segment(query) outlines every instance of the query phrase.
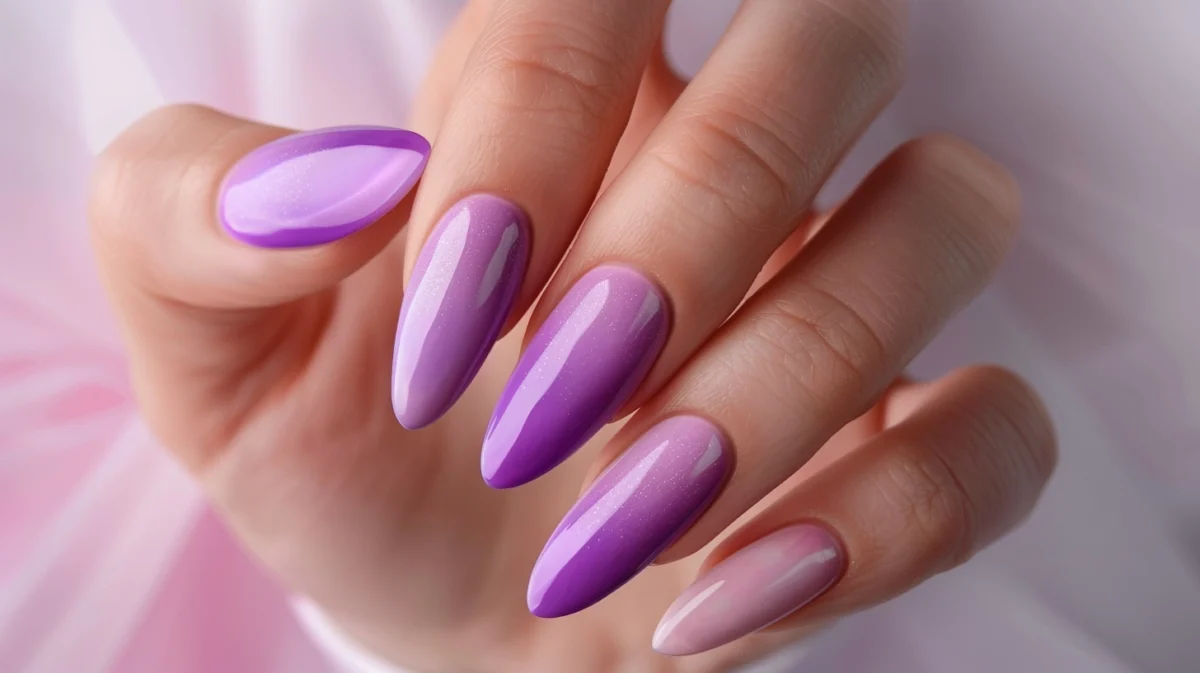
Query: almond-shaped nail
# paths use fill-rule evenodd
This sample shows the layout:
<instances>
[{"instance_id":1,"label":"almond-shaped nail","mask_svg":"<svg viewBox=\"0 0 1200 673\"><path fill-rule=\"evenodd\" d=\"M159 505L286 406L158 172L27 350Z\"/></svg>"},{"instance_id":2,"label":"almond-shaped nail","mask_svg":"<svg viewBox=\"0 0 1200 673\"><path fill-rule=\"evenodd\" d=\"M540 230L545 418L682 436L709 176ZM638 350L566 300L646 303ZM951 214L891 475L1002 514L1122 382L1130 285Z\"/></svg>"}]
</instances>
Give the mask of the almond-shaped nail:
<instances>
[{"instance_id":1,"label":"almond-shaped nail","mask_svg":"<svg viewBox=\"0 0 1200 673\"><path fill-rule=\"evenodd\" d=\"M495 489L519 486L541 476L570 456L601 428L628 399L649 370L665 342L669 321L667 304L656 285L636 270L615 264L597 267L580 278L548 317L526 349L503 392L485 436L481 460L484 480Z\"/></svg>"},{"instance_id":2,"label":"almond-shaped nail","mask_svg":"<svg viewBox=\"0 0 1200 673\"><path fill-rule=\"evenodd\" d=\"M494 343L511 310L524 275L529 249L529 227L523 210L496 195L477 194L461 200L447 211L423 247L406 290L397 330L392 371L392 403L397 418L406 428L415 429L430 424L452 406L474 377Z\"/></svg>"},{"instance_id":3,"label":"almond-shaped nail","mask_svg":"<svg viewBox=\"0 0 1200 673\"><path fill-rule=\"evenodd\" d=\"M838 540L818 525L802 524L778 530L743 548L715 566L688 588L670 607L657 628L653 638L653 649L666 655L689 655L709 650L766 627L796 611L824 593L838 581L845 569L845 559Z\"/></svg>"},{"instance_id":4,"label":"almond-shaped nail","mask_svg":"<svg viewBox=\"0 0 1200 673\"><path fill-rule=\"evenodd\" d=\"M530 612L541 617L558 617L582 610L608 595L640 572L688 528L713 500L725 482L731 463L722 433L707 420L692 416L677 416L659 423L642 436L601 475L564 518L544 548L532 572L527 597Z\"/></svg>"},{"instance_id":5,"label":"almond-shaped nail","mask_svg":"<svg viewBox=\"0 0 1200 673\"><path fill-rule=\"evenodd\" d=\"M428 141L415 132L385 127L337 127L289 135L255 149L232 166L221 187L218 206L219 219L232 237L251 245L270 248L287 248L319 245L343 238L378 220L404 198L419 179L431 150Z\"/></svg>"}]
</instances>

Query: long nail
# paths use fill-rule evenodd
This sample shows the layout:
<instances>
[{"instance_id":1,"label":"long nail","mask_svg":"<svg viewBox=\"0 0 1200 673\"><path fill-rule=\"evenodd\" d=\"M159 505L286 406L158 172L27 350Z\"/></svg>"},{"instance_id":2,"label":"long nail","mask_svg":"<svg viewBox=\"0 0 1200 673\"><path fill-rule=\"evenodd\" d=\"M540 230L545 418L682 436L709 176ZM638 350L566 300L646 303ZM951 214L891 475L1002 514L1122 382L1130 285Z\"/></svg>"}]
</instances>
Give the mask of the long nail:
<instances>
[{"instance_id":1,"label":"long nail","mask_svg":"<svg viewBox=\"0 0 1200 673\"><path fill-rule=\"evenodd\" d=\"M682 594L667 611L654 634L653 646L656 651L669 655L688 655L709 650L766 627L811 602L830 588L841 576L845 566L844 556L836 539L822 528L811 524L802 524L778 530L745 547L715 566Z\"/></svg>"},{"instance_id":2,"label":"long nail","mask_svg":"<svg viewBox=\"0 0 1200 673\"><path fill-rule=\"evenodd\" d=\"M537 478L569 457L606 423L635 390L655 360L665 340L669 324L667 305L656 286L637 271L623 266L608 265L595 268L580 279L549 316L527 348L503 392L485 437L481 459L484 481L497 489L517 486Z\"/></svg>"},{"instance_id":3,"label":"long nail","mask_svg":"<svg viewBox=\"0 0 1200 673\"><path fill-rule=\"evenodd\" d=\"M731 464L721 433L709 421L693 416L677 416L661 422L641 437L597 479L595 483L567 514L546 545L532 571L527 598L530 611L539 617L558 617L584 609L605 597L640 572L695 521L720 491Z\"/></svg>"},{"instance_id":4,"label":"long nail","mask_svg":"<svg viewBox=\"0 0 1200 673\"><path fill-rule=\"evenodd\" d=\"M431 147L421 135L405 130L380 127L338 127L290 135L257 148L241 159L228 173L221 188L218 207L219 217L230 236L258 247L281 248L319 245L345 237L378 220L404 198L416 183L423 170Z\"/></svg>"},{"instance_id":5,"label":"long nail","mask_svg":"<svg viewBox=\"0 0 1200 673\"><path fill-rule=\"evenodd\" d=\"M512 203L495 196L482 194L466 197L447 211L423 247L406 291L397 331L393 363L392 386L393 409L399 421L409 429L421 428L437 419L457 400L478 371L510 313L524 274L529 248L529 230L525 213Z\"/></svg>"}]
</instances>

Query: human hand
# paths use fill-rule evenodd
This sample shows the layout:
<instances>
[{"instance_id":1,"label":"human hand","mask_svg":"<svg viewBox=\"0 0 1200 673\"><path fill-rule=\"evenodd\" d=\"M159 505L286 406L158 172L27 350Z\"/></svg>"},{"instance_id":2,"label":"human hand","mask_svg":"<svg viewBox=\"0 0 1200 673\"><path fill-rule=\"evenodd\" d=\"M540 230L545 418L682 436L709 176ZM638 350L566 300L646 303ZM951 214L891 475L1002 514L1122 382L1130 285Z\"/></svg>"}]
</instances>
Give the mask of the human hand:
<instances>
[{"instance_id":1,"label":"human hand","mask_svg":"<svg viewBox=\"0 0 1200 673\"><path fill-rule=\"evenodd\" d=\"M1017 218L1017 193L1005 173L959 141L929 137L899 149L828 219L808 214L814 192L899 83L902 17L896 3L879 0L750 0L703 71L686 89L667 69L656 46L665 1L497 0L470 6L447 39L417 107L413 128L438 138L415 205L402 197L419 172L420 141L398 132L314 135L275 150L384 143L346 161L371 173L351 182L346 167L311 159L305 191L264 191L250 179L244 155L288 133L192 106L167 108L138 123L109 149L97 173L92 222L98 256L129 344L136 387L149 425L195 474L246 545L292 587L315 598L351 635L397 662L422 671L723 670L769 651L826 621L887 599L960 562L1015 524L1032 506L1054 464L1053 434L1036 397L1013 374L975 367L926 384L893 381L951 313L981 290L1007 249ZM511 328L539 296L525 360L517 364L520 328L500 343L474 373L497 331ZM538 552L585 482L595 482L536 565L527 598L540 620L526 608L526 586ZM685 588L654 639L660 651L681 654L736 642L687 659L665 659L648 647L660 617ZM630 422L588 441L598 424L637 409ZM396 323L407 276L406 312L396 344ZM770 631L737 638L783 616ZM702 563L712 571L687 590Z\"/></svg>"}]
</instances>

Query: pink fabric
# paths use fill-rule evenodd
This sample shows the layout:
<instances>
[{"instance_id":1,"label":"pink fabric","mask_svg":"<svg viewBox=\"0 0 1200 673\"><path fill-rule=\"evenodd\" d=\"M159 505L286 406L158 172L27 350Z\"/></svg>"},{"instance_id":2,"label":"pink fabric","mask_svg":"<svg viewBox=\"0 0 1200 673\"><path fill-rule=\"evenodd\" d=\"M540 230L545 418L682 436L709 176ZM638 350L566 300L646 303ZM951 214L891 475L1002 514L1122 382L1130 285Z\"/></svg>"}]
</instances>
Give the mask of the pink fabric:
<instances>
[{"instance_id":1,"label":"pink fabric","mask_svg":"<svg viewBox=\"0 0 1200 673\"><path fill-rule=\"evenodd\" d=\"M944 129L965 136L1014 168L1025 190L1027 217L1019 246L994 288L959 317L913 369L927 375L973 360L999 361L1027 375L1047 397L1060 425L1064 459L1044 502L1028 524L971 563L894 602L846 620L789 657L782 670L908 673L1043 671L1075 673L1200 670L1200 450L1200 314L1195 309L1200 270L1200 75L1200 6L1192 0L914 1L910 83L830 186L830 198L844 191L893 145L915 134ZM90 160L119 130L162 101L197 100L276 123L303 128L344 123L401 123L431 50L459 3L429 0L0 0L0 362L0 671L7 673L325 673L351 661L323 651L296 618L288 597L246 559L207 510L195 488L144 432L133 407L119 341L97 288L84 230L84 201ZM736 4L731 0L679 0L673 12L667 41L681 70L694 72Z\"/></svg>"}]
</instances>

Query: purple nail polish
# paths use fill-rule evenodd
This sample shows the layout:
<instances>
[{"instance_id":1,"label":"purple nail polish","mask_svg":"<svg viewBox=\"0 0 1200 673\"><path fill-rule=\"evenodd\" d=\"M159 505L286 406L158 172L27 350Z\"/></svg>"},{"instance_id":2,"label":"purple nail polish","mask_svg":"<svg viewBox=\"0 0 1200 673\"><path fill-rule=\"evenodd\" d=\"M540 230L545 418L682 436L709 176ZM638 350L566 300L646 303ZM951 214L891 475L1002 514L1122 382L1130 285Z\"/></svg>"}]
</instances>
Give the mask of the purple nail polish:
<instances>
[{"instance_id":1,"label":"purple nail polish","mask_svg":"<svg viewBox=\"0 0 1200 673\"><path fill-rule=\"evenodd\" d=\"M541 476L570 456L611 418L643 379L663 346L668 329L668 308L657 287L637 271L623 266L610 265L594 268L576 283L549 316L523 354L498 403L484 441L481 463L484 480L494 488L512 488Z\"/></svg>"},{"instance_id":2,"label":"purple nail polish","mask_svg":"<svg viewBox=\"0 0 1200 673\"><path fill-rule=\"evenodd\" d=\"M529 227L523 210L496 196L481 194L464 198L446 212L423 247L406 291L397 330L392 373L392 402L397 419L408 429L422 428L440 417L462 394L479 369L495 341L512 308L525 271L529 246Z\"/></svg>"},{"instance_id":3,"label":"purple nail polish","mask_svg":"<svg viewBox=\"0 0 1200 673\"><path fill-rule=\"evenodd\" d=\"M333 241L354 233L379 219L408 194L422 173L431 148L423 137L410 131L381 127L338 127L290 135L257 148L241 159L228 173L221 187L218 208L219 218L232 237L255 246L273 248L313 246Z\"/></svg>"},{"instance_id":4,"label":"purple nail polish","mask_svg":"<svg viewBox=\"0 0 1200 673\"><path fill-rule=\"evenodd\" d=\"M810 524L801 524L778 530L743 548L715 566L684 592L666 612L654 634L653 646L656 651L670 655L684 655L707 651L770 625L816 599L838 581L846 566L839 542L823 528Z\"/></svg>"},{"instance_id":5,"label":"purple nail polish","mask_svg":"<svg viewBox=\"0 0 1200 673\"><path fill-rule=\"evenodd\" d=\"M584 609L610 594L647 566L708 507L724 483L731 464L721 433L709 421L693 416L677 416L661 422L644 434L596 480L560 523L543 550L533 570L527 596L530 612L541 617L559 617Z\"/></svg>"}]
</instances>

